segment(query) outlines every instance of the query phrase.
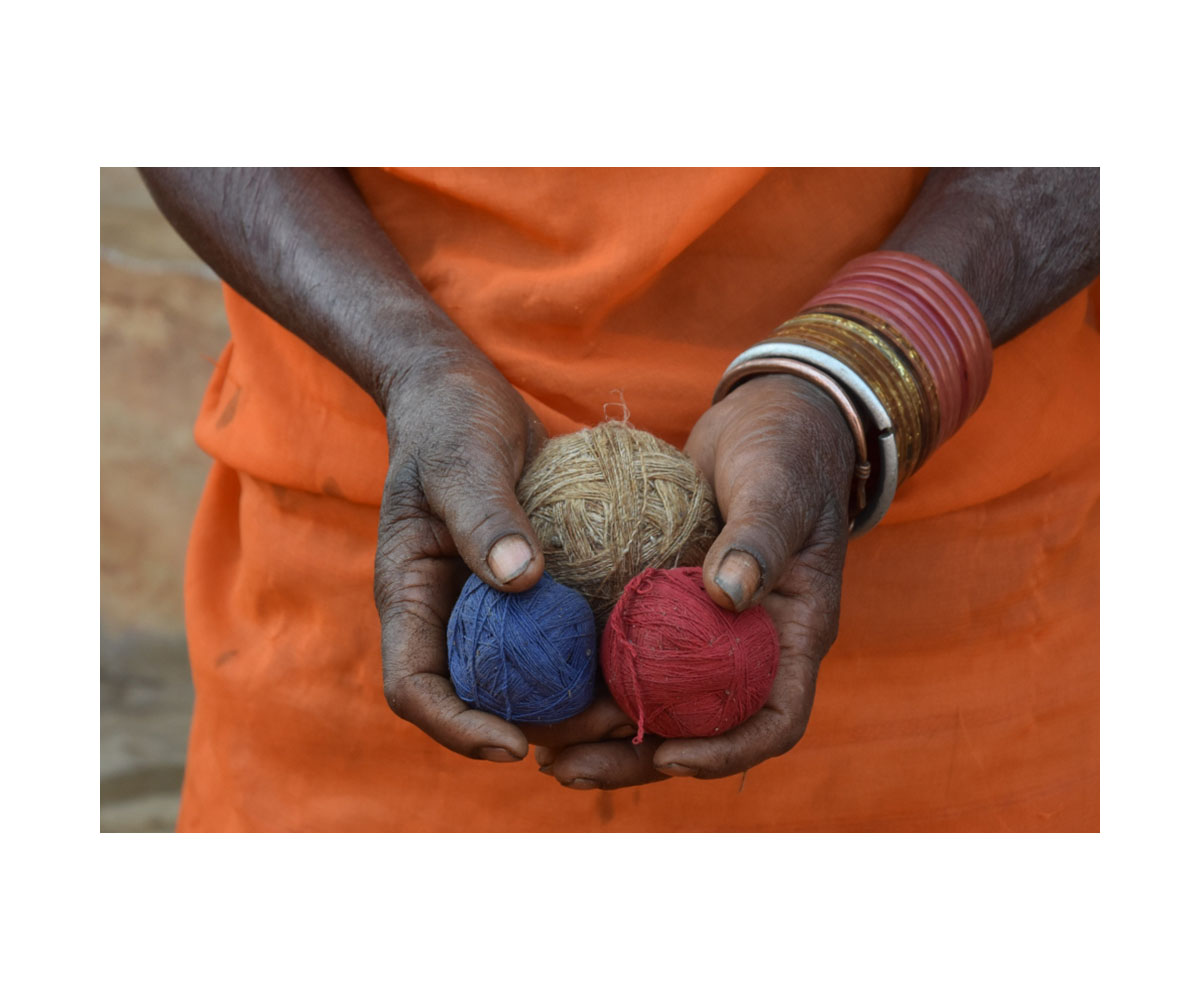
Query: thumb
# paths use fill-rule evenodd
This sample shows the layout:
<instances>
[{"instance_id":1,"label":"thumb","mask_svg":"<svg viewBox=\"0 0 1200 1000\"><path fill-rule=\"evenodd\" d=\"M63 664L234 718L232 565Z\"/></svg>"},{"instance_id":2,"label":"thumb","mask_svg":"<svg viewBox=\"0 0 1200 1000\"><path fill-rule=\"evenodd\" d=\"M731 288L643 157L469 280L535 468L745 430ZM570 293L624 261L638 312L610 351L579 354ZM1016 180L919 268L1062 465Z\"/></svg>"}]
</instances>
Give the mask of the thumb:
<instances>
[{"instance_id":1,"label":"thumb","mask_svg":"<svg viewBox=\"0 0 1200 1000\"><path fill-rule=\"evenodd\" d=\"M749 380L708 411L695 426L686 448L712 481L726 525L709 550L704 565L704 587L716 604L729 610L742 611L774 589L799 551L819 542L820 551L844 549L847 501L838 483L849 483L854 448L848 425L831 398L821 389L792 376L765 375Z\"/></svg>"},{"instance_id":2,"label":"thumb","mask_svg":"<svg viewBox=\"0 0 1200 1000\"><path fill-rule=\"evenodd\" d=\"M739 612L756 603L773 588L807 535L810 525L797 502L779 502L790 493L787 483L777 481L780 477L770 471L762 470L734 485L725 504L725 526L710 548L704 562L703 575L706 592L720 607Z\"/></svg>"},{"instance_id":3,"label":"thumb","mask_svg":"<svg viewBox=\"0 0 1200 1000\"><path fill-rule=\"evenodd\" d=\"M422 469L422 485L431 510L446 526L460 555L471 571L491 586L509 592L523 591L533 586L544 573L544 558L535 531L515 496L515 484L525 461L515 463L496 450L481 448L451 466L437 464L432 471Z\"/></svg>"}]
</instances>

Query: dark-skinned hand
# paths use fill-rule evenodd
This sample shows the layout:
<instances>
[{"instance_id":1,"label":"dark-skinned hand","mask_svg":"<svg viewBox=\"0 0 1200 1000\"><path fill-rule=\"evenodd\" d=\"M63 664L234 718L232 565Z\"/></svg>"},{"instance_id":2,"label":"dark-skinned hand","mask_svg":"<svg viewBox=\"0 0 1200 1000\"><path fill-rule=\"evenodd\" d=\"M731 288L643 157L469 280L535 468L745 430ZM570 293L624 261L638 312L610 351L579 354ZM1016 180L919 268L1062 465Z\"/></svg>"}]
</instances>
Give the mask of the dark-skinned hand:
<instances>
[{"instance_id":1,"label":"dark-skinned hand","mask_svg":"<svg viewBox=\"0 0 1200 1000\"><path fill-rule=\"evenodd\" d=\"M544 559L532 528L516 499L514 487L524 467L545 440L545 430L516 391L478 350L442 350L414 365L390 383L385 404L389 438L389 469L382 498L374 589L382 628L384 692L392 709L446 747L466 756L501 762L521 760L528 753L528 740L517 726L487 712L470 708L457 697L448 674L446 635L449 617L468 570L498 589L513 592L533 587L544 571Z\"/></svg>"},{"instance_id":2,"label":"dark-skinned hand","mask_svg":"<svg viewBox=\"0 0 1200 1000\"><path fill-rule=\"evenodd\" d=\"M542 427L514 388L427 294L369 211L347 172L335 169L144 169L142 173L156 202L189 244L236 290L346 372L377 402L387 421L390 462L381 505L374 591L383 629L383 690L391 707L446 747L468 756L503 762L524 758L529 745L520 728L490 714L470 709L455 695L447 669L446 624L468 569L499 589L516 592L535 585L545 563L533 531L513 493L516 480L546 436Z\"/></svg>"},{"instance_id":3,"label":"dark-skinned hand","mask_svg":"<svg viewBox=\"0 0 1200 1000\"><path fill-rule=\"evenodd\" d=\"M701 417L684 448L714 485L725 526L710 549L704 565L705 588L720 606L739 611L761 602L779 632L781 656L776 679L765 706L745 722L719 737L663 740L649 735L639 746L614 734L632 734L631 722L606 695L585 712L561 726L531 733L542 770L572 789L617 788L678 776L717 778L739 773L790 750L803 736L812 707L819 664L836 637L843 567L848 535L847 513L854 454L851 432L835 403L819 389L791 375L766 375L746 381Z\"/></svg>"},{"instance_id":4,"label":"dark-skinned hand","mask_svg":"<svg viewBox=\"0 0 1200 1000\"><path fill-rule=\"evenodd\" d=\"M686 448L713 482L727 523L705 562L705 587L719 604L740 609L761 600L779 629L782 655L778 676L766 706L743 725L717 738L630 743L634 726L606 695L578 717L554 726L522 728L464 705L453 692L446 665L445 626L468 567L499 590L525 590L538 580L545 565L530 524L514 498L514 485L545 434L516 391L428 296L371 214L347 172L334 169L158 169L142 171L156 203L189 244L232 287L347 373L377 402L387 417L391 457L381 512L375 588L383 628L385 689L390 705L447 747L465 755L500 761L521 759L533 741L544 770L571 787L616 787L688 774L711 778L735 773L787 750L801 738L811 709L819 663L836 633L853 452L849 430L833 403L820 390L789 375L761 376L739 387L698 421ZM1099 272L1098 170L1017 169L931 171L925 187L885 246L918 254L946 269L980 305L994 343L1000 344L1080 289Z\"/></svg>"}]
</instances>

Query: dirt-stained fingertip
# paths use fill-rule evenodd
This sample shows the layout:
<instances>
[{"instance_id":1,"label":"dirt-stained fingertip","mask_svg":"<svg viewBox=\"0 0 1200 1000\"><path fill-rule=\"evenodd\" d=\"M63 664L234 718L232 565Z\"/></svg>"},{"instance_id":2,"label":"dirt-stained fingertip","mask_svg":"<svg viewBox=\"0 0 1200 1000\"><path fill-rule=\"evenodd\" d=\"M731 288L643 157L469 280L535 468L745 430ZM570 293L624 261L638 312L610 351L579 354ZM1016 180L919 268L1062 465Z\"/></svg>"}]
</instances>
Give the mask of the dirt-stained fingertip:
<instances>
[{"instance_id":1,"label":"dirt-stained fingertip","mask_svg":"<svg viewBox=\"0 0 1200 1000\"><path fill-rule=\"evenodd\" d=\"M511 534L502 538L493 545L487 556L487 562L490 570L500 583L508 583L518 578L528 569L534 558L534 553L527 540L519 534Z\"/></svg>"},{"instance_id":2,"label":"dirt-stained fingertip","mask_svg":"<svg viewBox=\"0 0 1200 1000\"><path fill-rule=\"evenodd\" d=\"M758 591L762 578L762 570L757 560L747 552L735 548L727 552L720 565L714 578L715 583L729 600L733 610L741 612L746 609Z\"/></svg>"}]
</instances>

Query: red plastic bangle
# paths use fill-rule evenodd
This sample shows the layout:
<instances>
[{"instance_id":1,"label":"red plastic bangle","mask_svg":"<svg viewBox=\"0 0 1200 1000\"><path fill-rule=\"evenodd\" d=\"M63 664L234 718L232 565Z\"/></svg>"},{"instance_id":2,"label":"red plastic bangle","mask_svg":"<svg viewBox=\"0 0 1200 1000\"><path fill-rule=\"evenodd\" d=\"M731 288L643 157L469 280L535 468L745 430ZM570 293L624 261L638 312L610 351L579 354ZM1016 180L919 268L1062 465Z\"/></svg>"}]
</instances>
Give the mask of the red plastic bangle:
<instances>
[{"instance_id":1,"label":"red plastic bangle","mask_svg":"<svg viewBox=\"0 0 1200 1000\"><path fill-rule=\"evenodd\" d=\"M981 404L990 381L992 369L992 348L981 313L962 287L941 269L917 256L896 251L881 251L853 259L836 274L828 286L805 304L804 309L833 308L839 304L860 308L891 324L910 341L935 380L941 414L935 440L938 446L952 435Z\"/></svg>"},{"instance_id":2,"label":"red plastic bangle","mask_svg":"<svg viewBox=\"0 0 1200 1000\"><path fill-rule=\"evenodd\" d=\"M977 408L990 381L991 363L991 344L981 314L962 288L943 272L913 255L887 251L877 255L876 265L896 275L898 280L907 280L918 285L941 307L942 315L954 320L947 325L947 332L957 345L971 385L974 389L964 419ZM978 367L972 362L983 362L983 367Z\"/></svg>"},{"instance_id":3,"label":"red plastic bangle","mask_svg":"<svg viewBox=\"0 0 1200 1000\"><path fill-rule=\"evenodd\" d=\"M958 282L941 269L915 255L896 251L881 251L876 255L880 263L887 263L910 275L923 277L934 287L939 288L949 302L958 321L953 328L953 333L959 337L964 355L972 369L972 383L978 389L970 413L980 404L990 380L992 368L992 346L983 317L975 303Z\"/></svg>"},{"instance_id":4,"label":"red plastic bangle","mask_svg":"<svg viewBox=\"0 0 1200 1000\"><path fill-rule=\"evenodd\" d=\"M935 446L943 441L951 428L960 423L965 397L959 366L952 347L908 304L891 290L863 280L837 281L819 297L823 307L832 308L835 301L857 306L891 323L908 338L934 376L941 412L939 427L935 435Z\"/></svg>"},{"instance_id":5,"label":"red plastic bangle","mask_svg":"<svg viewBox=\"0 0 1200 1000\"><path fill-rule=\"evenodd\" d=\"M833 307L836 303L857 306L892 323L908 338L934 376L937 387L941 414L940 428L934 439L938 445L942 442L949 427L959 425L965 400L965 389L956 352L936 331L936 322L921 313L928 311L928 307L918 307L900 288L881 285L866 278L855 280L838 280L808 307Z\"/></svg>"}]
</instances>

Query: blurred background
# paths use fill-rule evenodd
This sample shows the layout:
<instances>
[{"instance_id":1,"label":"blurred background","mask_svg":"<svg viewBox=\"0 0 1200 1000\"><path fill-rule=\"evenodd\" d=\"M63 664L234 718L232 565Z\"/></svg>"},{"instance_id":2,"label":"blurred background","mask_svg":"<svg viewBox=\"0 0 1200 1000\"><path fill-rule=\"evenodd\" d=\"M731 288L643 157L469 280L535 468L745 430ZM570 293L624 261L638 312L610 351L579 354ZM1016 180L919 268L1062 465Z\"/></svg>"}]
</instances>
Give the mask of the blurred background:
<instances>
[{"instance_id":1,"label":"blurred background","mask_svg":"<svg viewBox=\"0 0 1200 1000\"><path fill-rule=\"evenodd\" d=\"M188 532L210 462L193 441L192 425L212 368L228 337L219 282L160 216L134 168L100 170L100 344L101 664L100 827L102 831L167 831L175 828L192 705L192 692L184 631L182 584Z\"/></svg>"}]
</instances>

